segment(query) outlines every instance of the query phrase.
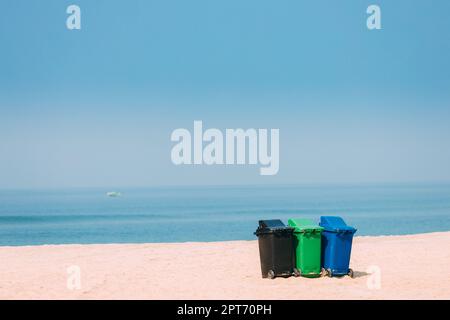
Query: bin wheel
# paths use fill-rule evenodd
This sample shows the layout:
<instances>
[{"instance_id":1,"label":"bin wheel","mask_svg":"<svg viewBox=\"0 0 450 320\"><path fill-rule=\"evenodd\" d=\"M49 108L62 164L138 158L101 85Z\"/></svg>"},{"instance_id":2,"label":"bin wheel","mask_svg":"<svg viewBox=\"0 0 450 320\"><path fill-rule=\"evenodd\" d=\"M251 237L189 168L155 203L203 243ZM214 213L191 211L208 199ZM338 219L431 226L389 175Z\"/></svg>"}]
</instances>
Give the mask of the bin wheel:
<instances>
[{"instance_id":1,"label":"bin wheel","mask_svg":"<svg viewBox=\"0 0 450 320\"><path fill-rule=\"evenodd\" d=\"M301 270L300 270L296 268L294 268L293 273L294 276L297 277L301 276Z\"/></svg>"},{"instance_id":2,"label":"bin wheel","mask_svg":"<svg viewBox=\"0 0 450 320\"><path fill-rule=\"evenodd\" d=\"M321 268L320 276L323 277L328 275L328 273L326 269L325 268Z\"/></svg>"},{"instance_id":3,"label":"bin wheel","mask_svg":"<svg viewBox=\"0 0 450 320\"><path fill-rule=\"evenodd\" d=\"M348 276L351 278L354 278L354 271L350 268L348 272Z\"/></svg>"},{"instance_id":4,"label":"bin wheel","mask_svg":"<svg viewBox=\"0 0 450 320\"><path fill-rule=\"evenodd\" d=\"M268 276L270 279L274 279L275 277L275 272L273 270L269 270L268 272Z\"/></svg>"},{"instance_id":5,"label":"bin wheel","mask_svg":"<svg viewBox=\"0 0 450 320\"><path fill-rule=\"evenodd\" d=\"M332 277L333 275L332 274L332 270L329 268L327 269L326 270L328 277Z\"/></svg>"}]
</instances>

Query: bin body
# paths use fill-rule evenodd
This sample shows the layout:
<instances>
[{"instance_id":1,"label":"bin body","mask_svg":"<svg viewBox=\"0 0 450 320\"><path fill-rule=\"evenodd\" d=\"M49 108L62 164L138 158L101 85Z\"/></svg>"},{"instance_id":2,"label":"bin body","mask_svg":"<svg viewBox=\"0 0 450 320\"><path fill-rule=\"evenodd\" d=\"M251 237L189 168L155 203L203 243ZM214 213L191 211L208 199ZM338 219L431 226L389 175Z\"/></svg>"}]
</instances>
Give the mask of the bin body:
<instances>
[{"instance_id":1,"label":"bin body","mask_svg":"<svg viewBox=\"0 0 450 320\"><path fill-rule=\"evenodd\" d=\"M310 220L306 219L288 219L288 225L294 228L294 243L296 267L300 272L301 275L307 277L315 277L320 276L321 272L321 235L323 228L319 226Z\"/></svg>"},{"instance_id":2,"label":"bin body","mask_svg":"<svg viewBox=\"0 0 450 320\"><path fill-rule=\"evenodd\" d=\"M349 274L350 268L349 268L352 245L353 236L356 231L356 229L347 225L342 218L330 216L322 216L320 220L320 226L324 227L322 234L322 267L332 274L329 274L332 276L341 276Z\"/></svg>"},{"instance_id":3,"label":"bin body","mask_svg":"<svg viewBox=\"0 0 450 320\"><path fill-rule=\"evenodd\" d=\"M295 266L293 247L293 228L287 227L279 220L259 220L259 226L255 233L258 237L258 241L260 258L262 278L267 278L270 270L273 270L275 276L289 276L293 274Z\"/></svg>"}]
</instances>

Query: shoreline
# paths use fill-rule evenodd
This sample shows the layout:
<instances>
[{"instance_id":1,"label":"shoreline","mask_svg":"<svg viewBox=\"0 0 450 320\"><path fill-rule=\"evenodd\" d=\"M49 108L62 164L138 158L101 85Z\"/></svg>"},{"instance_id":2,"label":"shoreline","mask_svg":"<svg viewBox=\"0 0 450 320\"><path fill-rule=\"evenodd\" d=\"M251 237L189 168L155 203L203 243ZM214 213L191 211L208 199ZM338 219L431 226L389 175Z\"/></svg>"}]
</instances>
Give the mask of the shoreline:
<instances>
[{"instance_id":1,"label":"shoreline","mask_svg":"<svg viewBox=\"0 0 450 320\"><path fill-rule=\"evenodd\" d=\"M255 239L247 240L243 239L235 240L228 240L206 241L196 241L174 242L122 242L100 243L72 243L50 244L42 244L20 245L0 245L0 249L3 248L27 248L61 246L98 246L121 245L162 245L185 244L194 244L213 243L236 242L247 242L256 241L257 239L255 236ZM395 235L357 235L353 238L377 238L400 237L405 237L422 235L437 234L441 234L450 233L450 230L446 231L433 231L420 233L416 233Z\"/></svg>"},{"instance_id":2,"label":"shoreline","mask_svg":"<svg viewBox=\"0 0 450 320\"><path fill-rule=\"evenodd\" d=\"M0 299L207 299L418 299L450 299L450 277L450 252L450 232L433 232L424 234L385 236L362 236L354 238L351 262L351 267L355 272L355 278L277 278L273 280L261 278L257 240L207 242L116 244L81 244L25 246L0 246Z\"/></svg>"}]
</instances>

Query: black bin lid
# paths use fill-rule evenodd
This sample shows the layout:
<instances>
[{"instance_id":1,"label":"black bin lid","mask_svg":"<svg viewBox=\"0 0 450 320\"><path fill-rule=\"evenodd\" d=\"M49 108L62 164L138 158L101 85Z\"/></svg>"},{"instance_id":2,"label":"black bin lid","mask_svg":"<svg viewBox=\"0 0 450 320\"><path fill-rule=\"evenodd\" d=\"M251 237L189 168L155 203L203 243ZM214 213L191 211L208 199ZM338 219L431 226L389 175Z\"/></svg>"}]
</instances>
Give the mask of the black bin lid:
<instances>
[{"instance_id":1,"label":"black bin lid","mask_svg":"<svg viewBox=\"0 0 450 320\"><path fill-rule=\"evenodd\" d=\"M276 229L285 228L286 226L282 221L278 219L273 219L275 220L260 220L259 222L259 226L260 228L269 229Z\"/></svg>"},{"instance_id":2,"label":"black bin lid","mask_svg":"<svg viewBox=\"0 0 450 320\"><path fill-rule=\"evenodd\" d=\"M271 233L279 231L288 231L293 232L294 228L285 225L281 220L277 219L272 219L270 220L261 220L259 221L259 225L255 233L256 235L264 233Z\"/></svg>"}]
</instances>

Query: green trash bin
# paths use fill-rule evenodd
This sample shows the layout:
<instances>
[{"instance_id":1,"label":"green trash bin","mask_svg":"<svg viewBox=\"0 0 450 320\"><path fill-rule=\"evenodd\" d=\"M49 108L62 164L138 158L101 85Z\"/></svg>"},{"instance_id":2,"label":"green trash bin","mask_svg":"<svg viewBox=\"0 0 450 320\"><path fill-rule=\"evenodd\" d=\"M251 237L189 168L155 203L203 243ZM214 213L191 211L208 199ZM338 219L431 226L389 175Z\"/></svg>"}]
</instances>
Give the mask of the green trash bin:
<instances>
[{"instance_id":1,"label":"green trash bin","mask_svg":"<svg viewBox=\"0 0 450 320\"><path fill-rule=\"evenodd\" d=\"M319 226L319 225L308 219L288 219L288 225L294 228L294 234L296 267L302 276L307 277L317 277L321 276L321 235L324 228Z\"/></svg>"}]
</instances>

